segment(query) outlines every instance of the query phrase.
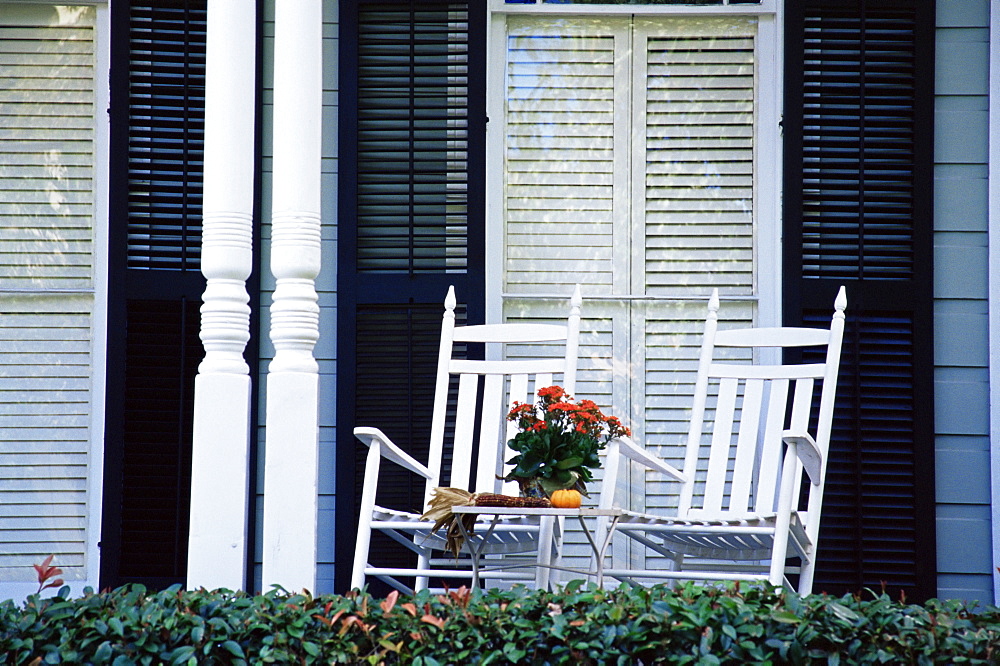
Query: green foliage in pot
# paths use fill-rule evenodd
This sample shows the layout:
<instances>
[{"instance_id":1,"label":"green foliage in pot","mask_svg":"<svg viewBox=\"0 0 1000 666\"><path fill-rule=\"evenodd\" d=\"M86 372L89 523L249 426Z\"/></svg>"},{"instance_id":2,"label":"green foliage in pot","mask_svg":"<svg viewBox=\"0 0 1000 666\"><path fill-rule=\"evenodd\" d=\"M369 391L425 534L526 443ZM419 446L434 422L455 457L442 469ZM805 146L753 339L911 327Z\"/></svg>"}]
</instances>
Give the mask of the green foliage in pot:
<instances>
[{"instance_id":1,"label":"green foliage in pot","mask_svg":"<svg viewBox=\"0 0 1000 666\"><path fill-rule=\"evenodd\" d=\"M538 390L538 405L515 403L506 418L517 423L519 431L507 444L517 454L506 462L514 466L504 479L519 482L523 487L536 479L547 496L559 489L574 487L585 494L585 484L593 479L591 470L600 466L599 453L612 438L631 434L617 417L604 415L592 400L582 400L578 403L559 386L551 386Z\"/></svg>"}]
</instances>

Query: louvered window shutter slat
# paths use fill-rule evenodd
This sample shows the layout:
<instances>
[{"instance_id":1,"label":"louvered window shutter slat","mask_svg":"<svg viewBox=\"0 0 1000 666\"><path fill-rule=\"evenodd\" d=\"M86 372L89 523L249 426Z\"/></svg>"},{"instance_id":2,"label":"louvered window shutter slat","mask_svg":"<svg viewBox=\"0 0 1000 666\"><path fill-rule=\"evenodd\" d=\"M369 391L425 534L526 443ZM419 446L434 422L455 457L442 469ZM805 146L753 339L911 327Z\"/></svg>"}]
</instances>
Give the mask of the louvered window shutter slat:
<instances>
[{"instance_id":1,"label":"louvered window shutter slat","mask_svg":"<svg viewBox=\"0 0 1000 666\"><path fill-rule=\"evenodd\" d=\"M123 31L112 40L112 62L127 63L126 77L113 78L112 145L124 146L122 154L113 155L112 256L124 259L112 267L109 391L120 390L124 399L109 400L106 454L112 462L105 486L105 517L102 538L102 586L138 582L157 588L185 581L189 509L194 380L203 351L198 335L200 325L199 306L205 283L200 273L201 215L203 166L206 0L138 0L112 5L112 25Z\"/></svg>"},{"instance_id":2,"label":"louvered window shutter slat","mask_svg":"<svg viewBox=\"0 0 1000 666\"><path fill-rule=\"evenodd\" d=\"M467 12L462 3L396 3L365 4L359 14L357 91L358 99L357 138L357 269L363 272L438 272L466 269L468 260L466 223L468 203L468 116L467 99L469 46L467 35Z\"/></svg>"},{"instance_id":3,"label":"louvered window shutter slat","mask_svg":"<svg viewBox=\"0 0 1000 666\"><path fill-rule=\"evenodd\" d=\"M705 304L681 299L706 298L714 286L743 301L726 301L726 324L752 323L754 313L754 168L756 23L751 19L713 17L699 20L664 18L547 19L538 17L508 17L506 100L506 203L505 314L510 319L558 320L564 313L563 303L530 296L570 291L575 283L583 283L585 305L578 393L612 408L634 425L643 442L678 464L682 449L669 445L686 432ZM668 512L677 505L675 486L652 475L633 482L632 501L634 508ZM590 551L582 535L569 532L567 556L585 566ZM641 298L603 301L587 297L633 294ZM648 560L647 567L665 566L663 562Z\"/></svg>"},{"instance_id":4,"label":"louvered window shutter slat","mask_svg":"<svg viewBox=\"0 0 1000 666\"><path fill-rule=\"evenodd\" d=\"M198 269L200 265L201 193L204 131L205 15L204 3L176 1L145 4L133 3L130 9L129 128L128 268L179 270Z\"/></svg>"},{"instance_id":5,"label":"louvered window shutter slat","mask_svg":"<svg viewBox=\"0 0 1000 666\"><path fill-rule=\"evenodd\" d=\"M93 293L94 253L94 155L95 13L93 9L6 3L0 18L0 329L0 508L0 579L10 582L34 582L33 565L52 553L67 582L87 579L87 515L91 433Z\"/></svg>"},{"instance_id":6,"label":"louvered window shutter slat","mask_svg":"<svg viewBox=\"0 0 1000 666\"><path fill-rule=\"evenodd\" d=\"M901 588L913 600L935 595L932 372L931 173L932 90L925 82L933 79L933 2L840 3L811 0L789 12L785 61L790 64L789 85L786 100L785 266L786 322L822 326L829 317L827 304L840 284L848 284L850 305L831 447L814 589L838 594L886 584L894 597Z\"/></svg>"},{"instance_id":7,"label":"louvered window shutter slat","mask_svg":"<svg viewBox=\"0 0 1000 666\"><path fill-rule=\"evenodd\" d=\"M352 445L354 426L380 426L417 460L426 461L443 302L449 285L454 285L465 322L483 322L484 264L483 260L485 120L485 9L482 3L463 0L363 0L357 3L341 3L341 77L338 254L338 385L354 387L338 393L337 422L338 464L337 533L354 534L366 451ZM420 480L382 466L389 480L380 487L379 504L412 510L421 505L424 489ZM353 556L353 538L337 539L337 589L346 588ZM388 565L410 555L396 543L382 542L372 548L373 557Z\"/></svg>"}]
</instances>

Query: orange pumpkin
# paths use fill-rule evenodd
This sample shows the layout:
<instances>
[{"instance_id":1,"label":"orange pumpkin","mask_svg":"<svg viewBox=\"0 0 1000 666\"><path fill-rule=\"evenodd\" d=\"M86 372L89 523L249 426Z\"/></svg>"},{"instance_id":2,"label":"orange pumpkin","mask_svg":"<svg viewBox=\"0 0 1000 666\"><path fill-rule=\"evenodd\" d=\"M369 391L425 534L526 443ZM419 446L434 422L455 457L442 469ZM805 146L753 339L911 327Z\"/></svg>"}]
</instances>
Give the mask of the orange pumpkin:
<instances>
[{"instance_id":1,"label":"orange pumpkin","mask_svg":"<svg viewBox=\"0 0 1000 666\"><path fill-rule=\"evenodd\" d=\"M550 498L553 507L558 508L578 508L581 506L582 498L581 494L578 490L570 488L571 489L560 489L553 492Z\"/></svg>"}]
</instances>

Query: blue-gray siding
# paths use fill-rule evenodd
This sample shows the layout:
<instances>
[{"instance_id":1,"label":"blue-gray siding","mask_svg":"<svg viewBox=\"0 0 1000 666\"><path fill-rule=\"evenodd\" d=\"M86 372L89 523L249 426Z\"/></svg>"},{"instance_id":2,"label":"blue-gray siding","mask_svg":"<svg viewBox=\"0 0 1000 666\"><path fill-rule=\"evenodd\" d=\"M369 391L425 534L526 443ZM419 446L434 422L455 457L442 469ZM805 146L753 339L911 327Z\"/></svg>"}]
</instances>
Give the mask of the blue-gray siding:
<instances>
[{"instance_id":1,"label":"blue-gray siding","mask_svg":"<svg viewBox=\"0 0 1000 666\"><path fill-rule=\"evenodd\" d=\"M323 0L323 115L322 162L322 268L316 284L320 308L320 338L314 351L320 374L319 493L317 593L333 593L334 564L335 442L336 283L337 156L338 50L338 0ZM273 75L274 0L266 0L264 11L264 117L262 230L263 242L260 334L262 359L260 377L259 415L265 415L267 365L273 356L273 347L269 340L269 311L274 288L274 279L270 272L271 162L272 153L271 126L273 106ZM263 464L266 447L265 425L259 427L259 462L257 472L256 518L258 551L254 554L254 580L257 591L261 586L260 530L262 526Z\"/></svg>"},{"instance_id":2,"label":"blue-gray siding","mask_svg":"<svg viewBox=\"0 0 1000 666\"><path fill-rule=\"evenodd\" d=\"M935 380L937 545L938 593L940 597L974 599L992 603L989 426L988 339L987 297L988 293L987 216L989 0L938 0L935 93L935 289Z\"/></svg>"}]
</instances>

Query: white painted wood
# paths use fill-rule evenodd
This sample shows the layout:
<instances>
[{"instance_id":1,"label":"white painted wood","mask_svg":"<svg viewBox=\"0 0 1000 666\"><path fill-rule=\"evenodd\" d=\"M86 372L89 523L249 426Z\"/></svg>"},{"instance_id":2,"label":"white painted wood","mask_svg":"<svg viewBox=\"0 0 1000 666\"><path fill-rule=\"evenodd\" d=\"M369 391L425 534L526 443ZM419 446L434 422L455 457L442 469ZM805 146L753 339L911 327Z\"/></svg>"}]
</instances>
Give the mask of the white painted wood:
<instances>
[{"instance_id":1,"label":"white painted wood","mask_svg":"<svg viewBox=\"0 0 1000 666\"><path fill-rule=\"evenodd\" d=\"M581 306L579 288L570 300L570 313L566 325L559 327L525 327L521 325L455 327L456 296L450 288L445 300L431 432L430 459L426 467L406 455L374 428L355 428L355 435L370 448L366 466L351 586L361 587L368 576L377 575L401 590L426 588L434 570L456 577L471 577L468 567L441 553L445 546L441 533L431 533L432 522L420 520L434 489L443 485L465 489L472 487L478 492L495 491L510 451L498 453L500 445L514 435L514 425L504 420L514 401L533 403L536 399L532 392L552 382L558 372L568 389L573 387L578 343L565 337L578 335ZM484 553L533 553L539 562L548 562L561 538L561 522L534 518L506 520L490 532L482 524L476 534L488 535ZM482 333L486 345L506 345L504 331L514 343L536 342L549 343L554 329L562 332L563 357L556 362L535 363L547 371L536 377L527 359L503 360L504 354L487 350L488 361L453 360L453 340L478 341L475 334ZM376 504L381 456L394 461L426 478L424 505L408 512L385 509ZM382 531L415 553L413 568L383 567L372 563L369 543L372 530ZM444 456L451 460L451 478L441 479ZM458 397L449 396L450 378L458 375ZM536 584L546 585L549 574L544 571L536 577ZM540 336L539 340L526 340L525 330L533 330ZM479 442L479 461L473 461L473 442ZM516 484L508 484L503 491L516 494ZM453 442L446 442L445 434L451 429ZM483 388L481 405L477 397L479 386ZM454 413L448 414L448 404L454 404ZM446 420L456 418L450 429ZM476 478L470 480L471 471L476 470Z\"/></svg>"},{"instance_id":2,"label":"white painted wood","mask_svg":"<svg viewBox=\"0 0 1000 666\"><path fill-rule=\"evenodd\" d=\"M268 379L267 424L265 447L264 504L262 558L264 588L277 584L290 591L315 590L318 504L318 454L316 432L316 411L319 397L317 373L269 373Z\"/></svg>"},{"instance_id":3,"label":"white painted wood","mask_svg":"<svg viewBox=\"0 0 1000 666\"><path fill-rule=\"evenodd\" d=\"M463 373L494 374L521 374L526 373L534 375L540 372L547 373L560 372L564 370L562 359L540 359L536 361L527 360L505 361L487 361L456 359L449 362L449 371L456 374ZM526 342L522 340L518 342Z\"/></svg>"},{"instance_id":4,"label":"white painted wood","mask_svg":"<svg viewBox=\"0 0 1000 666\"><path fill-rule=\"evenodd\" d=\"M755 324L758 283L780 280L777 274L756 275L758 201L765 197L777 211L777 179L755 180L756 161L763 153L773 166L777 150L755 152L758 126L777 127L777 95L770 95L762 108L755 100L759 54L772 53L759 44L757 18L713 16L693 21L688 18L656 16L658 9L630 5L637 18L578 16L561 19L522 15L506 17L506 50L494 51L507 62L506 104L494 104L504 111L502 147L504 160L504 312L508 320L536 318L550 306L536 299L554 296L570 282L585 281L590 301L605 301L614 361L608 387L590 385L587 389L614 396L604 405L636 424L643 439L671 452L671 437L684 433L676 398L688 378L681 365L695 360L697 345L677 332L695 325L687 299L702 298L716 285L726 291L727 310L737 297L745 325ZM649 488L639 470L627 484L635 508L676 503L670 487L655 480ZM777 230L766 237L773 258ZM725 33L729 50L719 49L719 35ZM681 90L678 83L697 79L697 83ZM773 20L766 38L775 41ZM604 94L610 78L614 94ZM724 99L714 102L707 91ZM776 216L765 221L777 227ZM769 317L781 311L772 305Z\"/></svg>"},{"instance_id":5,"label":"white painted wood","mask_svg":"<svg viewBox=\"0 0 1000 666\"><path fill-rule=\"evenodd\" d=\"M772 328L746 329L736 329L719 331L716 340L717 346L758 347L777 346L772 341L781 340L784 346L792 347L797 346L818 346L828 344L828 332L820 329L811 329L770 327Z\"/></svg>"},{"instance_id":6,"label":"white painted wood","mask_svg":"<svg viewBox=\"0 0 1000 666\"><path fill-rule=\"evenodd\" d=\"M201 337L206 353L196 378L192 460L191 499L187 582L190 587L241 589L246 585L251 381L243 354L249 338L249 298L245 284L252 268L254 154L252 141L246 139L254 134L254 105L245 102L255 85L256 6L240 0L220 0L210 5L207 20L206 51L205 148L202 250L201 270L207 281L201 309Z\"/></svg>"},{"instance_id":7,"label":"white painted wood","mask_svg":"<svg viewBox=\"0 0 1000 666\"><path fill-rule=\"evenodd\" d=\"M790 374L772 366L713 364L719 304L716 291L709 302L683 474L680 508L674 517L626 510L617 531L672 562L690 578L710 580L733 570L734 562L757 569L755 576L777 585L787 584L787 553L801 572L797 590L802 594L810 593L821 509L826 455L829 444L844 324L845 290L839 290L830 327L826 334L826 358L820 373L824 381L819 396L819 420L815 434L808 432L810 410L814 399L815 369L810 366L805 377L796 379L790 413L787 401ZM664 577L648 567L616 570L609 574L631 580ZM803 336L787 329L769 329L773 338L765 341L767 347L780 346L784 334L795 347ZM812 481L807 512L798 512L803 465ZM600 507L614 507L615 479L606 478L601 490ZM622 474L623 446L612 446L608 468ZM766 379L760 368L772 369L773 380ZM707 461L702 453L707 437L710 443ZM721 367L726 371L721 380L714 371ZM736 371L740 366L749 371L742 378ZM783 430L786 418L790 418L790 430ZM748 507L753 494L755 510ZM642 462L637 455L627 458ZM765 403L766 414L759 413Z\"/></svg>"},{"instance_id":8,"label":"white painted wood","mask_svg":"<svg viewBox=\"0 0 1000 666\"><path fill-rule=\"evenodd\" d=\"M763 403L764 381L755 379L746 380L741 410L739 429L733 468L731 493L729 508L735 511L751 511L750 497L755 475L755 464L760 426L761 407Z\"/></svg>"},{"instance_id":9,"label":"white painted wood","mask_svg":"<svg viewBox=\"0 0 1000 666\"><path fill-rule=\"evenodd\" d=\"M270 337L276 351L268 369L263 532L263 585L280 584L290 590L315 589L316 573L318 442L318 367L312 351L319 336L319 311L314 281L320 270L321 130L322 92L322 3L318 0L288 0L275 4L273 169L271 269L276 281L272 304Z\"/></svg>"},{"instance_id":10,"label":"white painted wood","mask_svg":"<svg viewBox=\"0 0 1000 666\"><path fill-rule=\"evenodd\" d=\"M568 3L506 4L505 0L489 0L492 12L496 14L524 14L591 15L595 14L608 15L624 14L633 15L680 15L684 16L699 15L723 15L727 14L750 15L766 15L774 13L783 0L763 0L758 4L753 5L737 4L728 4L705 6L649 4L604 4L592 5L588 3Z\"/></svg>"},{"instance_id":11,"label":"white painted wood","mask_svg":"<svg viewBox=\"0 0 1000 666\"><path fill-rule=\"evenodd\" d=\"M796 366L764 365L751 366L720 363L712 363L709 369L710 376L718 378L758 378L773 379L778 377L787 379L816 378L822 377L826 367L825 364L805 364Z\"/></svg>"},{"instance_id":12,"label":"white painted wood","mask_svg":"<svg viewBox=\"0 0 1000 666\"><path fill-rule=\"evenodd\" d=\"M487 342L500 342L509 343L566 340L567 332L565 327L540 324L522 324L515 327L507 324L489 324L485 325L467 326L456 329L454 338L455 342L473 340Z\"/></svg>"},{"instance_id":13,"label":"white painted wood","mask_svg":"<svg viewBox=\"0 0 1000 666\"><path fill-rule=\"evenodd\" d=\"M109 236L110 207L109 203L110 115L95 117L95 180L94 184L95 232L94 251L95 255L94 288L95 292L92 326L92 367L98 370L92 375L91 438L89 459L88 502L88 552L86 560L88 571L86 586L99 589L101 523L103 510L105 417L107 396L106 387L106 374L100 370L107 367ZM110 107L110 86L108 73L110 69L110 12L107 4L100 4L95 7L96 14L95 25L97 38L95 46L95 109L105 109Z\"/></svg>"},{"instance_id":14,"label":"white painted wood","mask_svg":"<svg viewBox=\"0 0 1000 666\"><path fill-rule=\"evenodd\" d=\"M757 500L755 510L759 513L767 513L776 510L778 472L780 468L781 450L777 447L760 447L760 464L757 476ZM763 441L776 441L785 428L784 418L790 384L787 379L777 379L769 383L769 402L765 425Z\"/></svg>"},{"instance_id":15,"label":"white painted wood","mask_svg":"<svg viewBox=\"0 0 1000 666\"><path fill-rule=\"evenodd\" d=\"M108 21L106 7L6 3L0 14L0 44L5 54L4 139L0 143L0 250L4 257L0 280L0 507L0 598L20 599L37 589L33 565L52 553L74 595L86 586L98 587L104 424L103 419L107 297L107 116L93 111L107 105Z\"/></svg>"},{"instance_id":16,"label":"white painted wood","mask_svg":"<svg viewBox=\"0 0 1000 666\"><path fill-rule=\"evenodd\" d=\"M501 453L506 453L504 443L508 440L506 414L512 405L504 403L505 378L500 375L488 375L483 378L483 407L481 415L482 423L478 441L479 447L474 488L474 492L498 492L502 482L496 478L498 471L505 468ZM502 414L487 408L492 405L503 405L506 411ZM511 387L511 396L518 395L514 391L516 384Z\"/></svg>"},{"instance_id":17,"label":"white painted wood","mask_svg":"<svg viewBox=\"0 0 1000 666\"><path fill-rule=\"evenodd\" d=\"M454 429L454 450L459 454L452 457L451 479L447 481L449 486L468 489L474 437L476 405L476 396L480 376L473 374L462 374L459 378L459 392L456 408L457 414L462 415L456 418ZM487 412L487 406L483 405L483 410ZM494 407L493 412L498 411Z\"/></svg>"},{"instance_id":18,"label":"white painted wood","mask_svg":"<svg viewBox=\"0 0 1000 666\"><path fill-rule=\"evenodd\" d=\"M200 373L195 380L194 443L191 459L192 470L190 523L188 545L187 584L189 588L241 590L246 587L246 573L248 514L248 486L250 403L250 379L248 375L228 373Z\"/></svg>"}]
</instances>

